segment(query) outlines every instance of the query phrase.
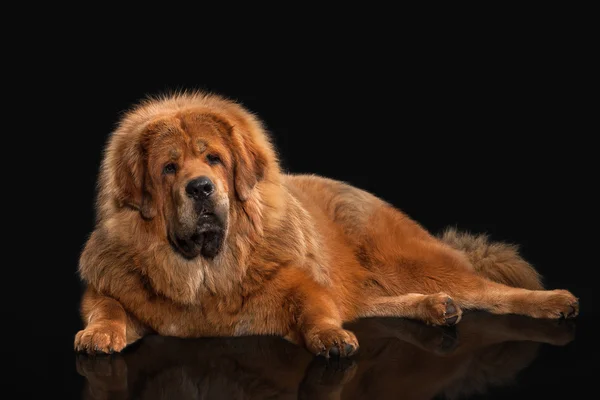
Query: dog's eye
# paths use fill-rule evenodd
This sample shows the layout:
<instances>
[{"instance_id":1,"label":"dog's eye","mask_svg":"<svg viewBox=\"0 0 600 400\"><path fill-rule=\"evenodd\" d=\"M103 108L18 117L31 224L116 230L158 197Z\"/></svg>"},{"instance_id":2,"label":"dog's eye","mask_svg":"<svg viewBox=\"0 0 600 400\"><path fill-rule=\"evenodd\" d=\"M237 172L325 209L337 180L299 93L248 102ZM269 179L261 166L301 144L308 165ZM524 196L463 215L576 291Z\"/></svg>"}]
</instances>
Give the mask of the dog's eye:
<instances>
[{"instance_id":1,"label":"dog's eye","mask_svg":"<svg viewBox=\"0 0 600 400\"><path fill-rule=\"evenodd\" d=\"M210 165L215 165L221 163L221 160L218 155L212 154L210 154L205 157Z\"/></svg>"},{"instance_id":2,"label":"dog's eye","mask_svg":"<svg viewBox=\"0 0 600 400\"><path fill-rule=\"evenodd\" d=\"M177 166L173 163L168 163L170 164L166 164L163 169L163 174L174 174L177 170Z\"/></svg>"}]
</instances>

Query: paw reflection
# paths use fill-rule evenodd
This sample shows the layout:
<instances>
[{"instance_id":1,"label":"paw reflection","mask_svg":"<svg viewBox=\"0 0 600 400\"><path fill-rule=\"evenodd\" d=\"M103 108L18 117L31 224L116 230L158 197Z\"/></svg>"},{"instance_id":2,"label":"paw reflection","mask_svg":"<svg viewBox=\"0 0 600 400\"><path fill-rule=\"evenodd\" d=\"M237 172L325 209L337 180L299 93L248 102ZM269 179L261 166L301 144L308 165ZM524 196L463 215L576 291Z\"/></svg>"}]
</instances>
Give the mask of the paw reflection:
<instances>
[{"instance_id":1,"label":"paw reflection","mask_svg":"<svg viewBox=\"0 0 600 400\"><path fill-rule=\"evenodd\" d=\"M388 318L371 318L348 324L347 328L355 332L361 345L358 354L348 359L327 359L314 356L304 349L276 337L211 338L189 340L150 336L120 354L96 356L77 355L76 369L86 380L84 399L208 399L217 398L240 399L268 398L345 399L381 399L402 397L415 398L432 398L436 396L463 397L508 383L534 360L541 344L564 346L574 339L574 322L569 320L547 320L508 315L496 316L484 313L467 313L456 327L437 327L406 319Z\"/></svg>"}]
</instances>

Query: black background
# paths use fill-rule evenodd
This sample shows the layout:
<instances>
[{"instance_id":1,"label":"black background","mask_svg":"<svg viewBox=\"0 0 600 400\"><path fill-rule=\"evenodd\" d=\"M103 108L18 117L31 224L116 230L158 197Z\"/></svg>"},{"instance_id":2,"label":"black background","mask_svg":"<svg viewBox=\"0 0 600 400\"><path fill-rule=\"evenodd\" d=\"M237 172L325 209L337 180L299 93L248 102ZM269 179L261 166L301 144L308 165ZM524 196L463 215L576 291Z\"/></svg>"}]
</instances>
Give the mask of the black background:
<instances>
[{"instance_id":1,"label":"black background","mask_svg":"<svg viewBox=\"0 0 600 400\"><path fill-rule=\"evenodd\" d=\"M329 41L318 51L302 41L289 45L284 56L276 46L267 60L248 43L243 57L226 62L206 48L196 48L197 56L137 54L126 63L121 61L127 46L116 41L102 47L103 53L71 47L57 63L45 58L48 68L35 70L27 80L37 95L28 97L26 112L17 117L28 129L16 135L37 155L27 154L26 164L33 170L17 175L27 195L11 191L8 200L20 199L27 211L8 216L14 222L12 246L22 255L9 272L17 281L4 281L5 319L11 327L3 332L13 343L3 350L14 360L15 382L23 392L54 390L78 396L82 383L74 369L72 338L81 325L78 316L80 287L76 272L79 253L93 227L95 186L103 148L121 113L144 96L172 90L210 90L238 100L263 119L278 149L285 170L296 173L313 173L346 181L394 204L435 233L448 226L489 234L492 239L518 244L524 257L540 271L548 288L567 288L581 298L581 318L589 329L576 349L564 350L559 356L576 366L580 388L590 384L585 355L592 354L591 330L598 313L594 298L596 197L591 194L597 181L594 141L598 124L589 125L591 116L598 113L591 101L591 52L580 39L585 32L550 24L513 33L509 27L481 38L476 34L445 40L443 33L424 41L419 35L385 43L375 40ZM540 385L548 371L540 369L531 381Z\"/></svg>"}]
</instances>

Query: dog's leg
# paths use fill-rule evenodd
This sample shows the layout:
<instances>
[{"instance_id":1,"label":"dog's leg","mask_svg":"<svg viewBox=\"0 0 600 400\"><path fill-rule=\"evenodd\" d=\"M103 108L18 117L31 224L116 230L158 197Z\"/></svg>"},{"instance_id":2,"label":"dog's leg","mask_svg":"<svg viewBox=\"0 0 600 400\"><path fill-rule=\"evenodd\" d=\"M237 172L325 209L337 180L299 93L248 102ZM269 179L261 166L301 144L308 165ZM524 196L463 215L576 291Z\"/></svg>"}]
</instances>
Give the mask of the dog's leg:
<instances>
[{"instance_id":1,"label":"dog's leg","mask_svg":"<svg viewBox=\"0 0 600 400\"><path fill-rule=\"evenodd\" d=\"M322 355L328 358L331 356L339 356L343 357L352 355L359 347L357 339L353 333L342 328L342 319L339 311L333 300L327 295L323 293L312 292L301 296L300 308L296 319L297 329L307 349L317 355Z\"/></svg>"},{"instance_id":2,"label":"dog's leg","mask_svg":"<svg viewBox=\"0 0 600 400\"><path fill-rule=\"evenodd\" d=\"M81 304L81 310L85 328L76 334L74 344L75 350L90 353L106 353L119 352L127 345L137 340L141 337L141 329L127 314L125 310L117 300L99 294L92 288L88 286L83 296Z\"/></svg>"},{"instance_id":3,"label":"dog's leg","mask_svg":"<svg viewBox=\"0 0 600 400\"><path fill-rule=\"evenodd\" d=\"M567 318L572 318L577 316L579 312L579 301L573 294L566 290L559 289L555 290L531 290L513 287L498 283L479 277L473 277L473 284L468 288L454 287L448 291L459 305L466 309L480 309L496 314L515 314L538 318L558 319L562 317Z\"/></svg>"},{"instance_id":4,"label":"dog's leg","mask_svg":"<svg viewBox=\"0 0 600 400\"><path fill-rule=\"evenodd\" d=\"M461 319L462 311L449 295L444 293L428 294L420 294L412 293L407 295L378 297L368 300L359 312L358 317L402 317L420 320L432 325L454 325Z\"/></svg>"}]
</instances>

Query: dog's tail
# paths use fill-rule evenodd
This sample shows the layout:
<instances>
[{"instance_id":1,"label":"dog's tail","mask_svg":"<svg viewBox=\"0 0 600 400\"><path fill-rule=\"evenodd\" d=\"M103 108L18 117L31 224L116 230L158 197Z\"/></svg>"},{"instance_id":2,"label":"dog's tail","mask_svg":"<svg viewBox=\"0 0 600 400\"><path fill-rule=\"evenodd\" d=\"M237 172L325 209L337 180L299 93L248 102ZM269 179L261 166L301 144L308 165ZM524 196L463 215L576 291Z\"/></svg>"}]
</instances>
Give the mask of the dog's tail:
<instances>
[{"instance_id":1,"label":"dog's tail","mask_svg":"<svg viewBox=\"0 0 600 400\"><path fill-rule=\"evenodd\" d=\"M517 246L499 242L490 242L486 235L474 235L464 232L459 232L453 228L448 228L441 236L441 240L452 247L466 253L477 273L490 280L510 286L524 288L532 290L542 290L543 286L539 273L526 261L519 254Z\"/></svg>"}]
</instances>

